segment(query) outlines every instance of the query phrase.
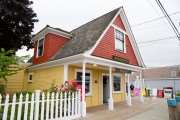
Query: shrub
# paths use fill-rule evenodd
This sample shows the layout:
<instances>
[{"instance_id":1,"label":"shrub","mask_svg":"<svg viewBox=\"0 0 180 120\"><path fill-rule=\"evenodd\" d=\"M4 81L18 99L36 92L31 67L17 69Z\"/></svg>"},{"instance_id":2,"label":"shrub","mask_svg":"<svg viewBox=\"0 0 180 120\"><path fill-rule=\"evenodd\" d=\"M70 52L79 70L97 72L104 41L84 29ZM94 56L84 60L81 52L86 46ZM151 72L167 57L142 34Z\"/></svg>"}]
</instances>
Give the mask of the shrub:
<instances>
[{"instance_id":1,"label":"shrub","mask_svg":"<svg viewBox=\"0 0 180 120\"><path fill-rule=\"evenodd\" d=\"M180 92L178 92L177 91L176 96L180 96Z\"/></svg>"}]
</instances>

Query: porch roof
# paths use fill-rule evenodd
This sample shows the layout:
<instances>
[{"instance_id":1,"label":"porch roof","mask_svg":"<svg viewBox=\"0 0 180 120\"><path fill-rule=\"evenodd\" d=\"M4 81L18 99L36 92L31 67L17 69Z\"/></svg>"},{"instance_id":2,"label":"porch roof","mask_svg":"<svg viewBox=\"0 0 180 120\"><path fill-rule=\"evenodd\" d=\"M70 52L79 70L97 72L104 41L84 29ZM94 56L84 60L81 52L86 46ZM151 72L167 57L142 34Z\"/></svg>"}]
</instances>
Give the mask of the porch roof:
<instances>
[{"instance_id":1,"label":"porch roof","mask_svg":"<svg viewBox=\"0 0 180 120\"><path fill-rule=\"evenodd\" d=\"M95 64L109 67L122 69L130 71L140 71L144 68L141 67L132 65L119 62L110 60L103 58L93 56L85 54L79 54L77 55L76 55L60 59L52 61L51 61L44 63L31 66L28 67L27 70L30 71L38 69L49 68L49 67L60 66L66 64L73 64L85 62L86 63Z\"/></svg>"}]
</instances>

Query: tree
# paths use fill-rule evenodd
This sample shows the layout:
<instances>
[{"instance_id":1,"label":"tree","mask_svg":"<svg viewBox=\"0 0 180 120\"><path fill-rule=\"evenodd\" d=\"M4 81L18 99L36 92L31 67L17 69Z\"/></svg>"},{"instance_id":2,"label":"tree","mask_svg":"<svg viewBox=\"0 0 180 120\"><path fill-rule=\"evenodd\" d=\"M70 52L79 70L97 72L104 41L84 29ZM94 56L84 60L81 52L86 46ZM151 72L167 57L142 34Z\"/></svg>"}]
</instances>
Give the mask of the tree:
<instances>
[{"instance_id":1,"label":"tree","mask_svg":"<svg viewBox=\"0 0 180 120\"><path fill-rule=\"evenodd\" d=\"M36 17L36 14L31 7L31 6L33 3L32 1L26 0L0 0L0 48L4 48L6 50L11 50L16 51L22 47L23 46L27 46L29 49L32 45L31 40L31 34L34 27L34 23L38 21Z\"/></svg>"},{"instance_id":2,"label":"tree","mask_svg":"<svg viewBox=\"0 0 180 120\"><path fill-rule=\"evenodd\" d=\"M5 88L4 87L0 86L3 88L0 88L1 89L0 92L4 91L4 89L6 88L7 82L7 77L17 73L18 70L20 70L20 68L18 64L18 57L17 57L13 54L11 53L15 53L14 52L10 50L8 51L3 50L5 49L1 49L0 52L0 80L4 80L5 81Z\"/></svg>"}]
</instances>

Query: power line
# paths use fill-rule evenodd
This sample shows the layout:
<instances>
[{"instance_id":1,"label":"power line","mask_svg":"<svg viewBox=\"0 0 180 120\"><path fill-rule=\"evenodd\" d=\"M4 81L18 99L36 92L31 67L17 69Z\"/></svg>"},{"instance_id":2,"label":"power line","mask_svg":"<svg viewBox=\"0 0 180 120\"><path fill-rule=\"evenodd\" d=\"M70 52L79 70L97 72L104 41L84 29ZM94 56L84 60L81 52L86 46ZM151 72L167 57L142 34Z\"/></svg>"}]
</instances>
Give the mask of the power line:
<instances>
[{"instance_id":1,"label":"power line","mask_svg":"<svg viewBox=\"0 0 180 120\"><path fill-rule=\"evenodd\" d=\"M131 26L131 27L135 27L149 23L160 20L161 19L165 18L165 16L159 16L161 17L157 17L143 22L132 25ZM180 14L180 11L177 11L168 15L171 16L175 15Z\"/></svg>"},{"instance_id":2,"label":"power line","mask_svg":"<svg viewBox=\"0 0 180 120\"><path fill-rule=\"evenodd\" d=\"M159 0L156 0L157 3L163 13L167 19L172 28L176 35L179 41L180 41L180 34L178 30L173 22L168 14L163 6Z\"/></svg>"},{"instance_id":3,"label":"power line","mask_svg":"<svg viewBox=\"0 0 180 120\"><path fill-rule=\"evenodd\" d=\"M146 0L149 5L151 6L158 16L162 16L159 14L159 12L156 7L152 4L151 0Z\"/></svg>"},{"instance_id":4,"label":"power line","mask_svg":"<svg viewBox=\"0 0 180 120\"><path fill-rule=\"evenodd\" d=\"M146 41L138 42L138 44L147 44L160 41L168 40L176 38L176 36L170 36L162 38Z\"/></svg>"}]
</instances>

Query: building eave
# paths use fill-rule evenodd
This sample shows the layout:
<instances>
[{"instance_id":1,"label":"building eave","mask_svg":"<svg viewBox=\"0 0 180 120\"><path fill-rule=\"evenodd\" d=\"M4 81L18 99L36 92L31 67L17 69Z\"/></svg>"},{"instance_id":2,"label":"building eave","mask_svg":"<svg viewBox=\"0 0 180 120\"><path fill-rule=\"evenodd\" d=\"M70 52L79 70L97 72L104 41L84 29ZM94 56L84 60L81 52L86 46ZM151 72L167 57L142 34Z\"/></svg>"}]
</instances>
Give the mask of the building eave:
<instances>
[{"instance_id":1,"label":"building eave","mask_svg":"<svg viewBox=\"0 0 180 120\"><path fill-rule=\"evenodd\" d=\"M77 55L76 55L64 58L51 61L50 61L43 63L35 65L30 66L26 69L29 71L40 69L42 69L52 67L64 65L66 63L75 63L80 62L80 59L81 61L84 57L83 54L79 54Z\"/></svg>"}]
</instances>

